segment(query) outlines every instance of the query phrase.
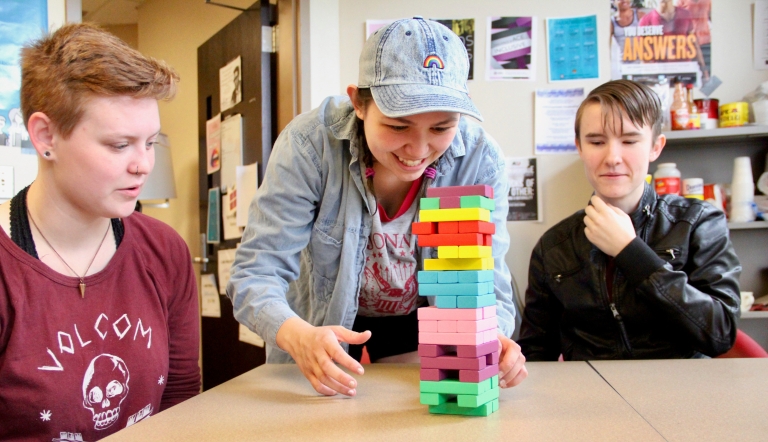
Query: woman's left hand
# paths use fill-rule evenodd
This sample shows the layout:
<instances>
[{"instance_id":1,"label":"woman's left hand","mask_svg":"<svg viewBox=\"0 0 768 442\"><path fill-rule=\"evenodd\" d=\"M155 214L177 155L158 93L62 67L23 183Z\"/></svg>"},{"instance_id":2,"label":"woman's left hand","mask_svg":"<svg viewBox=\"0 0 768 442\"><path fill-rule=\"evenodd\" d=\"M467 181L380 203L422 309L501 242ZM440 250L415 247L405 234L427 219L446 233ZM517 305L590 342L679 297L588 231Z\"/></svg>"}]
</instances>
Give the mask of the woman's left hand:
<instances>
[{"instance_id":1,"label":"woman's left hand","mask_svg":"<svg viewBox=\"0 0 768 442\"><path fill-rule=\"evenodd\" d=\"M525 365L526 358L521 351L521 347L515 342L502 334L498 334L500 347L499 370L499 386L502 388L507 388L519 385L528 375Z\"/></svg>"}]
</instances>

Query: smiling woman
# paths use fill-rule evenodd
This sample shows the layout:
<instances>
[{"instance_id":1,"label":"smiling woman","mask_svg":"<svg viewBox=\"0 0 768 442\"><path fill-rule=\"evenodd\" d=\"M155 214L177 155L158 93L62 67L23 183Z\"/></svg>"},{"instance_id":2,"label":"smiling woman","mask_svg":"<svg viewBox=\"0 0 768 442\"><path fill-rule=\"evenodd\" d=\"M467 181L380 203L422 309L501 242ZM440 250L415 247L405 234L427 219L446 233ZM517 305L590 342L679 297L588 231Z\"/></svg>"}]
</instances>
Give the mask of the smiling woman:
<instances>
[{"instance_id":1,"label":"smiling woman","mask_svg":"<svg viewBox=\"0 0 768 442\"><path fill-rule=\"evenodd\" d=\"M226 294L233 300L236 319L266 340L268 362L296 362L318 393L356 395L356 380L335 364L361 375L364 371L359 362L364 343L373 362L417 362L418 332L416 311L427 299L418 296L416 273L420 266L419 251L410 227L417 215L420 198L430 186L488 185L494 188L496 233L492 249L495 263L494 280L501 352L499 381L502 388L520 384L527 374L519 347L509 337L513 333L515 313L510 275L504 258L510 242L506 226L508 186L503 157L497 144L478 124L463 116L482 118L469 97L466 83L469 70L468 54L460 38L440 23L416 17L395 22L371 35L361 52L359 82L347 88L347 97L328 97L317 109L295 118L277 138L264 179L253 202L248 223L234 263Z\"/></svg>"},{"instance_id":2,"label":"smiling woman","mask_svg":"<svg viewBox=\"0 0 768 442\"><path fill-rule=\"evenodd\" d=\"M189 253L182 239L165 224L134 212L135 203L154 164L154 144L160 132L158 100L172 98L178 77L173 69L134 50L115 37L89 24L68 25L22 49L21 106L32 143L38 154L38 176L34 182L0 207L0 348L0 439L55 439L64 430L82 440L97 440L196 394L199 389L197 291Z\"/></svg>"}]
</instances>

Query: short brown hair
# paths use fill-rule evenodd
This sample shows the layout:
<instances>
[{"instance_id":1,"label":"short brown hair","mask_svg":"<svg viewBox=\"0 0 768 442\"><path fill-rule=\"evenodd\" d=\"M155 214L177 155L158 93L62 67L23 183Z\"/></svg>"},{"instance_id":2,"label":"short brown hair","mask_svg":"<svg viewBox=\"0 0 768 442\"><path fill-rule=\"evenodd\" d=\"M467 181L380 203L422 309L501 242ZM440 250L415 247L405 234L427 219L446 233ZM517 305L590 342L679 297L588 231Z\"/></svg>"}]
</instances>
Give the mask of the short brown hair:
<instances>
[{"instance_id":1,"label":"short brown hair","mask_svg":"<svg viewBox=\"0 0 768 442\"><path fill-rule=\"evenodd\" d=\"M66 24L54 32L24 47L21 53L22 81L21 88L21 106L25 125L33 112L42 112L50 118L58 132L67 138L84 114L84 104L88 98L96 96L129 96L135 98L171 99L175 94L179 77L175 70L165 63L143 55L115 36L92 24Z\"/></svg>"},{"instance_id":2,"label":"short brown hair","mask_svg":"<svg viewBox=\"0 0 768 442\"><path fill-rule=\"evenodd\" d=\"M623 120L622 115L626 115L632 123L638 127L651 126L654 142L661 133L663 117L661 100L655 92L645 85L629 80L622 79L605 83L592 90L581 104L576 113L575 128L576 139L580 139L580 123L586 106L593 103L599 103L603 111L603 125L607 124L609 115L613 117L619 116L618 121L623 132Z\"/></svg>"}]
</instances>

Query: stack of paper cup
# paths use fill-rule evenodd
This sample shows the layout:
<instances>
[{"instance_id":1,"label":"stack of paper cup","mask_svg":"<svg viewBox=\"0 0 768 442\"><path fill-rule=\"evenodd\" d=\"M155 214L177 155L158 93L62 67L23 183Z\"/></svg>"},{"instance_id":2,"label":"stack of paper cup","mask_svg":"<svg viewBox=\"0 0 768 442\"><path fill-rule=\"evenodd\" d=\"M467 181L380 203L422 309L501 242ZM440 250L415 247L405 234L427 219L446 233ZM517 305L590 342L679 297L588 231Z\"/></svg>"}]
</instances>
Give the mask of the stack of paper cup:
<instances>
[{"instance_id":1,"label":"stack of paper cup","mask_svg":"<svg viewBox=\"0 0 768 442\"><path fill-rule=\"evenodd\" d=\"M745 222L754 221L755 217L754 211L752 206L754 201L754 185L750 157L736 157L734 163L733 176L731 186L731 199L730 222Z\"/></svg>"}]
</instances>

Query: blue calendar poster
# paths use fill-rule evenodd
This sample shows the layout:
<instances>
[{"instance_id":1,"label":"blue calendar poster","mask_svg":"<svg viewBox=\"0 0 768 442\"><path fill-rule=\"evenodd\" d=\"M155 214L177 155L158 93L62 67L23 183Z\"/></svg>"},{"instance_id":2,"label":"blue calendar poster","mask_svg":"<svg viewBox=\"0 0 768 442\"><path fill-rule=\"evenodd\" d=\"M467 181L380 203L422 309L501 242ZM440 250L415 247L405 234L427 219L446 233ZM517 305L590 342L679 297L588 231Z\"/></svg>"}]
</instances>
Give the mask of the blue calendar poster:
<instances>
[{"instance_id":1,"label":"blue calendar poster","mask_svg":"<svg viewBox=\"0 0 768 442\"><path fill-rule=\"evenodd\" d=\"M567 80L594 79L599 78L597 36L597 19L596 15L565 18L547 18L548 58L548 73L550 82Z\"/></svg>"}]
</instances>

